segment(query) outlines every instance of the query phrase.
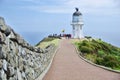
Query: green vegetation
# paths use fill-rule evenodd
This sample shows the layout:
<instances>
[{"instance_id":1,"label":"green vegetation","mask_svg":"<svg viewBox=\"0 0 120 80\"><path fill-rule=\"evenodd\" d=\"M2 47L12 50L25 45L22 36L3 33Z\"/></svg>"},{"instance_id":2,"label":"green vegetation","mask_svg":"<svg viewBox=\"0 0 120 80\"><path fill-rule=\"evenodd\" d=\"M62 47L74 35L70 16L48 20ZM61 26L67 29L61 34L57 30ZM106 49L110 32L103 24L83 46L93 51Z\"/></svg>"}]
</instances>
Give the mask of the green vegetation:
<instances>
[{"instance_id":1,"label":"green vegetation","mask_svg":"<svg viewBox=\"0 0 120 80\"><path fill-rule=\"evenodd\" d=\"M120 70L120 48L114 46L105 42L104 42L100 39L94 40L96 39L87 39L80 41L75 43L75 44L80 52L81 52L81 55L87 59L99 65L102 65L116 70Z\"/></svg>"},{"instance_id":2,"label":"green vegetation","mask_svg":"<svg viewBox=\"0 0 120 80\"><path fill-rule=\"evenodd\" d=\"M51 38L47 37L49 38L45 38L36 45L38 47L42 48L46 48L48 45L53 44L56 46L58 46L60 39L56 38Z\"/></svg>"}]
</instances>

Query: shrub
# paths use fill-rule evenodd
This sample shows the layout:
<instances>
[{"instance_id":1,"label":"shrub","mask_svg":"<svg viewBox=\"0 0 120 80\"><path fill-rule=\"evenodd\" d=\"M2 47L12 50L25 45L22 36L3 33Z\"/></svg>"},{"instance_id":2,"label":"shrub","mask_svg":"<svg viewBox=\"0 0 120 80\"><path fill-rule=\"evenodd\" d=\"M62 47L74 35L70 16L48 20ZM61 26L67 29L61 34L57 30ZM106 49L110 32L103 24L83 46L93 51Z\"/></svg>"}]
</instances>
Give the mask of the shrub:
<instances>
[{"instance_id":1,"label":"shrub","mask_svg":"<svg viewBox=\"0 0 120 80\"><path fill-rule=\"evenodd\" d=\"M115 68L115 67L119 67L119 63L117 61L111 60L107 62L104 64L104 65L108 67Z\"/></svg>"},{"instance_id":2,"label":"shrub","mask_svg":"<svg viewBox=\"0 0 120 80\"><path fill-rule=\"evenodd\" d=\"M96 42L97 43L93 42L90 44L92 45L97 49L95 50L102 49L101 45L100 44Z\"/></svg>"},{"instance_id":3,"label":"shrub","mask_svg":"<svg viewBox=\"0 0 120 80\"><path fill-rule=\"evenodd\" d=\"M85 38L89 39L93 37L90 36L85 36Z\"/></svg>"},{"instance_id":4,"label":"shrub","mask_svg":"<svg viewBox=\"0 0 120 80\"><path fill-rule=\"evenodd\" d=\"M102 50L98 50L97 54L99 57L103 57L105 54L106 53Z\"/></svg>"},{"instance_id":5,"label":"shrub","mask_svg":"<svg viewBox=\"0 0 120 80\"><path fill-rule=\"evenodd\" d=\"M99 65L102 65L103 59L104 58L97 57L95 63Z\"/></svg>"},{"instance_id":6,"label":"shrub","mask_svg":"<svg viewBox=\"0 0 120 80\"><path fill-rule=\"evenodd\" d=\"M90 43L86 40L85 40L80 44L83 46L90 46Z\"/></svg>"},{"instance_id":7,"label":"shrub","mask_svg":"<svg viewBox=\"0 0 120 80\"><path fill-rule=\"evenodd\" d=\"M104 60L102 64L108 67L115 68L115 67L119 67L120 65L119 61L115 56L109 55L107 55L103 58Z\"/></svg>"},{"instance_id":8,"label":"shrub","mask_svg":"<svg viewBox=\"0 0 120 80\"><path fill-rule=\"evenodd\" d=\"M84 56L86 57L85 58L93 62L95 62L97 57L95 54L88 54Z\"/></svg>"},{"instance_id":9,"label":"shrub","mask_svg":"<svg viewBox=\"0 0 120 80\"><path fill-rule=\"evenodd\" d=\"M118 55L119 57L120 53L118 51L112 50L111 49L111 54Z\"/></svg>"},{"instance_id":10,"label":"shrub","mask_svg":"<svg viewBox=\"0 0 120 80\"><path fill-rule=\"evenodd\" d=\"M78 49L83 53L89 53L93 52L92 48L86 46L82 46Z\"/></svg>"},{"instance_id":11,"label":"shrub","mask_svg":"<svg viewBox=\"0 0 120 80\"><path fill-rule=\"evenodd\" d=\"M111 46L108 44L104 42L100 42L99 44L101 45L102 49L103 50L107 51L109 54L111 51Z\"/></svg>"},{"instance_id":12,"label":"shrub","mask_svg":"<svg viewBox=\"0 0 120 80\"><path fill-rule=\"evenodd\" d=\"M120 64L118 60L116 59L118 58L116 58L111 55L108 55L103 58L99 58L101 57L96 58L96 59L95 63L99 65L101 65L112 68L116 68L120 66Z\"/></svg>"}]
</instances>

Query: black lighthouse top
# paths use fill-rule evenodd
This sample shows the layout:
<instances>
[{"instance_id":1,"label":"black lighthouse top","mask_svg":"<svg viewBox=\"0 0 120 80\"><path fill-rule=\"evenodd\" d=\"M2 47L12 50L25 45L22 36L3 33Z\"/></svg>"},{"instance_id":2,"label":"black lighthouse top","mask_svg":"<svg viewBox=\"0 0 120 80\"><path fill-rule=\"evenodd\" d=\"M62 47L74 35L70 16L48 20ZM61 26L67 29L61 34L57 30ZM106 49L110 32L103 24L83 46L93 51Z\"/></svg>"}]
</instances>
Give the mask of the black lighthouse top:
<instances>
[{"instance_id":1,"label":"black lighthouse top","mask_svg":"<svg viewBox=\"0 0 120 80\"><path fill-rule=\"evenodd\" d=\"M75 7L76 11L76 12L73 13L73 16L78 16L82 15L82 14L77 7L76 9Z\"/></svg>"}]
</instances>

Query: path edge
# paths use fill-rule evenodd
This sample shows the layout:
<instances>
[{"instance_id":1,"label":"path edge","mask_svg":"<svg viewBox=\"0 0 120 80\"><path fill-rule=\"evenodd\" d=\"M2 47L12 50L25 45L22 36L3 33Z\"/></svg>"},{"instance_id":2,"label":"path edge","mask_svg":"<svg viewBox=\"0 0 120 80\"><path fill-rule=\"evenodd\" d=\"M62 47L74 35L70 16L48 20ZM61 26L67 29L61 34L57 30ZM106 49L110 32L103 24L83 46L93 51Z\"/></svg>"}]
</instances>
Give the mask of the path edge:
<instances>
[{"instance_id":1,"label":"path edge","mask_svg":"<svg viewBox=\"0 0 120 80\"><path fill-rule=\"evenodd\" d=\"M49 70L51 66L55 56L60 47L60 44L56 49L54 53L48 66L40 75L37 79L34 80L43 80L44 76L46 75Z\"/></svg>"},{"instance_id":2,"label":"path edge","mask_svg":"<svg viewBox=\"0 0 120 80\"><path fill-rule=\"evenodd\" d=\"M113 72L118 73L120 74L120 71L116 70L114 70L110 68L104 66L98 65L94 63L89 60L86 59L80 55L82 53L80 52L79 52L76 46L72 43L72 44L74 47L79 57L83 60L92 65L103 69L106 70Z\"/></svg>"}]
</instances>

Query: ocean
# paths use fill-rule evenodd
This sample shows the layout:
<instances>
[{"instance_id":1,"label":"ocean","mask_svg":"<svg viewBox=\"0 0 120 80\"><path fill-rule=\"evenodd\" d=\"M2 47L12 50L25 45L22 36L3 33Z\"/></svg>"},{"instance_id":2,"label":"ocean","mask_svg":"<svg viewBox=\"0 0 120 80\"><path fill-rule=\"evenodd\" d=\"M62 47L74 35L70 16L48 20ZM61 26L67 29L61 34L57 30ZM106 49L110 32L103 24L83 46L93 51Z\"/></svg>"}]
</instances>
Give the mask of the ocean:
<instances>
[{"instance_id":1,"label":"ocean","mask_svg":"<svg viewBox=\"0 0 120 80\"><path fill-rule=\"evenodd\" d=\"M95 38L101 39L101 40L111 44L117 47L120 47L120 39L119 35L120 35L119 33L114 33L106 32L102 33L100 32L96 32L94 35L92 32L91 36Z\"/></svg>"},{"instance_id":2,"label":"ocean","mask_svg":"<svg viewBox=\"0 0 120 80\"><path fill-rule=\"evenodd\" d=\"M47 33L37 32L22 32L20 35L29 43L34 46L35 45L39 42L44 38L48 36L48 34Z\"/></svg>"}]
</instances>

